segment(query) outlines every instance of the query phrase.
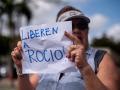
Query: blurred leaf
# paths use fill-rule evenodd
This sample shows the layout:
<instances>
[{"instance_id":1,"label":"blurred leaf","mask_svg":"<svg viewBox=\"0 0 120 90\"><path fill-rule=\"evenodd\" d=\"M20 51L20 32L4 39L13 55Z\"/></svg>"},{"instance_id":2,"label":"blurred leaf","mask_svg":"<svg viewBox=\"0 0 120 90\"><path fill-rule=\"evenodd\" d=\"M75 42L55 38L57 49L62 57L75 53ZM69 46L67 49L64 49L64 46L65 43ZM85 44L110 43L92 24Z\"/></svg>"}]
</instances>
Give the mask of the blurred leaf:
<instances>
[{"instance_id":1,"label":"blurred leaf","mask_svg":"<svg viewBox=\"0 0 120 90\"><path fill-rule=\"evenodd\" d=\"M7 37L1 36L0 37L0 55L4 55L9 53L10 49L10 45L11 39Z\"/></svg>"}]
</instances>

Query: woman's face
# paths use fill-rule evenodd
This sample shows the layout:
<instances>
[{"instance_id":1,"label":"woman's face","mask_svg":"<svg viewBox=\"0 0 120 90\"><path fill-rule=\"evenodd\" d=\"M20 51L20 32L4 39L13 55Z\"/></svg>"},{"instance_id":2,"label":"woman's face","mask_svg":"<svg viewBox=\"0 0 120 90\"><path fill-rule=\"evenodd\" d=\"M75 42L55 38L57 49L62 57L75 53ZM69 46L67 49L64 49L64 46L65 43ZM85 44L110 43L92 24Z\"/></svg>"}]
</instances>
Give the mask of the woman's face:
<instances>
[{"instance_id":1,"label":"woman's face","mask_svg":"<svg viewBox=\"0 0 120 90\"><path fill-rule=\"evenodd\" d=\"M72 18L72 30L73 36L74 34L77 38L78 36L79 41L80 39L81 44L85 46L86 49L88 46L88 24L84 22L83 22L79 19L78 18L74 18L73 20Z\"/></svg>"}]
</instances>

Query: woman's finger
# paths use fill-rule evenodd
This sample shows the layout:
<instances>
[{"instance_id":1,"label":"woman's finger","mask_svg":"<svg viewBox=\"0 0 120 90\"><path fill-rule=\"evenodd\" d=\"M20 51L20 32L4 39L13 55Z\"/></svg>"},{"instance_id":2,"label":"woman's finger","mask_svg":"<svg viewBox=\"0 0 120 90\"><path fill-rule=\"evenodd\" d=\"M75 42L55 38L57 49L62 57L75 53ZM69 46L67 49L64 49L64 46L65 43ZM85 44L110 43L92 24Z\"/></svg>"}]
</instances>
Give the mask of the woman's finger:
<instances>
[{"instance_id":1,"label":"woman's finger","mask_svg":"<svg viewBox=\"0 0 120 90\"><path fill-rule=\"evenodd\" d=\"M71 57L70 61L74 62L75 60L76 54L76 50L75 50L71 52Z\"/></svg>"},{"instance_id":2,"label":"woman's finger","mask_svg":"<svg viewBox=\"0 0 120 90\"><path fill-rule=\"evenodd\" d=\"M20 47L22 46L22 42L20 41L18 41L17 46Z\"/></svg>"},{"instance_id":3,"label":"woman's finger","mask_svg":"<svg viewBox=\"0 0 120 90\"><path fill-rule=\"evenodd\" d=\"M77 48L77 45L72 45L68 48L68 52L69 50L70 52Z\"/></svg>"},{"instance_id":4,"label":"woman's finger","mask_svg":"<svg viewBox=\"0 0 120 90\"><path fill-rule=\"evenodd\" d=\"M70 58L70 56L71 52L77 48L77 45L72 45L68 48L68 52L67 57Z\"/></svg>"},{"instance_id":5,"label":"woman's finger","mask_svg":"<svg viewBox=\"0 0 120 90\"><path fill-rule=\"evenodd\" d=\"M67 37L75 43L73 44L81 44L80 40L74 35L69 33L65 31L65 36Z\"/></svg>"},{"instance_id":6,"label":"woman's finger","mask_svg":"<svg viewBox=\"0 0 120 90\"><path fill-rule=\"evenodd\" d=\"M14 52L16 59L21 60L22 58L21 52L19 48L17 46L14 50Z\"/></svg>"},{"instance_id":7,"label":"woman's finger","mask_svg":"<svg viewBox=\"0 0 120 90\"><path fill-rule=\"evenodd\" d=\"M22 52L22 43L23 42L19 41L18 41L17 46Z\"/></svg>"},{"instance_id":8,"label":"woman's finger","mask_svg":"<svg viewBox=\"0 0 120 90\"><path fill-rule=\"evenodd\" d=\"M16 65L20 66L21 65L21 61L17 58L15 52L13 51L12 50L11 55L13 60Z\"/></svg>"}]
</instances>

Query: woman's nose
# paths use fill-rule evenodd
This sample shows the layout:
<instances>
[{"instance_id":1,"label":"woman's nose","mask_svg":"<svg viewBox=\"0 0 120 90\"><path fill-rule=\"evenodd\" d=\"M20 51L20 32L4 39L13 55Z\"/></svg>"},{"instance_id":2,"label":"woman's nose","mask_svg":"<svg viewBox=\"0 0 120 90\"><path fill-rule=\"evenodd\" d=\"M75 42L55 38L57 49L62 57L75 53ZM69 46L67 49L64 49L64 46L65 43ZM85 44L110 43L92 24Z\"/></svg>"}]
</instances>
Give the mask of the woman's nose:
<instances>
[{"instance_id":1,"label":"woman's nose","mask_svg":"<svg viewBox=\"0 0 120 90\"><path fill-rule=\"evenodd\" d=\"M77 28L74 28L72 31L73 34L77 36L81 35L81 31Z\"/></svg>"},{"instance_id":2,"label":"woman's nose","mask_svg":"<svg viewBox=\"0 0 120 90\"><path fill-rule=\"evenodd\" d=\"M82 32L78 29L80 28L75 27L77 28L73 28L72 31L74 33L80 33Z\"/></svg>"}]
</instances>

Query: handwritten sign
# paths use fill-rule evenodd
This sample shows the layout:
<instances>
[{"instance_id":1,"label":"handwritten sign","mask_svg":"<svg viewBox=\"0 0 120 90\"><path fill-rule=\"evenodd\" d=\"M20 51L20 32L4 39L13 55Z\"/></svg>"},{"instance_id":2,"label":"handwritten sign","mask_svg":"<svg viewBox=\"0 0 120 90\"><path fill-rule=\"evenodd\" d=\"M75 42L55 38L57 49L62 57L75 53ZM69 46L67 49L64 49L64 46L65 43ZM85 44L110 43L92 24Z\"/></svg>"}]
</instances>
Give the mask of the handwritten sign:
<instances>
[{"instance_id":1,"label":"handwritten sign","mask_svg":"<svg viewBox=\"0 0 120 90\"><path fill-rule=\"evenodd\" d=\"M22 27L20 29L20 34L22 42L22 46L23 52L22 54L23 58L22 62L23 68L23 73L57 73L65 71L69 71L68 67L69 68L73 66L72 63L69 62L66 57L66 53L67 49L72 43L64 34L65 30L66 31L70 33L72 32L72 28L71 21L67 21L65 22L61 22L50 24L43 24L39 26L39 25L30 26Z\"/></svg>"}]
</instances>

